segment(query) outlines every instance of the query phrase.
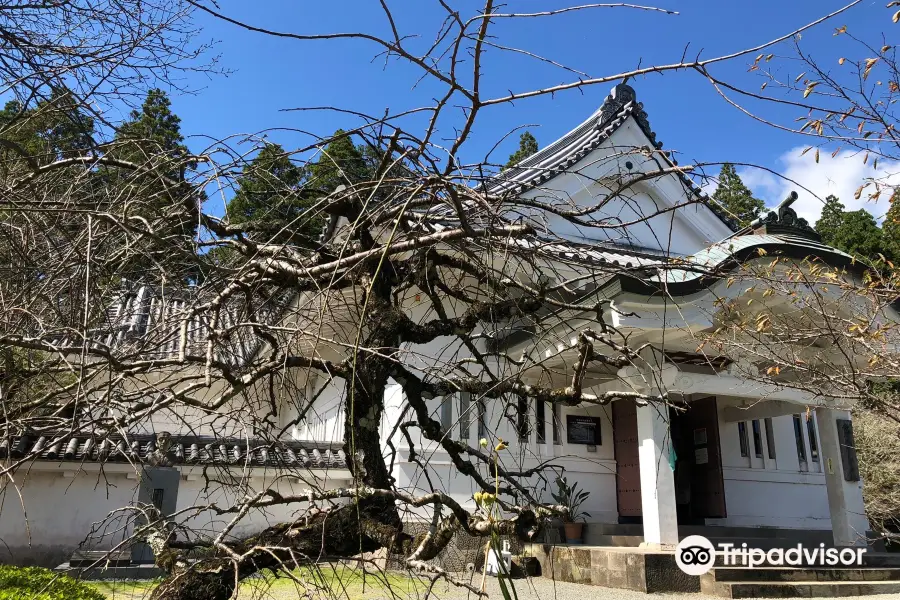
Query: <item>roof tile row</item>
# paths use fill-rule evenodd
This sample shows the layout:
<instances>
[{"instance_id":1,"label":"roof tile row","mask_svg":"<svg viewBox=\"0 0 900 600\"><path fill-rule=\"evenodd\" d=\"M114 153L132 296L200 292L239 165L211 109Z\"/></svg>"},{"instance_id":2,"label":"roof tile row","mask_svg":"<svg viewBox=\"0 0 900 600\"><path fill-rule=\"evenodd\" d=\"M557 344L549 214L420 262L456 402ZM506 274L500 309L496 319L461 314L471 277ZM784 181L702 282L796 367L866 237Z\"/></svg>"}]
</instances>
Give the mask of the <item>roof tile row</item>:
<instances>
[{"instance_id":1,"label":"roof tile row","mask_svg":"<svg viewBox=\"0 0 900 600\"><path fill-rule=\"evenodd\" d=\"M325 469L324 468L346 468L346 455L338 446L325 443L291 442L270 443L261 441L191 436L171 439L164 456L167 462L174 465L200 464L296 467ZM152 435L135 435L126 439L122 437L99 439L89 435L68 436L64 434L30 435L26 434L0 439L0 459L12 458L17 459L28 458L41 461L114 462L148 463L162 461L163 455L159 450L157 437Z\"/></svg>"}]
</instances>

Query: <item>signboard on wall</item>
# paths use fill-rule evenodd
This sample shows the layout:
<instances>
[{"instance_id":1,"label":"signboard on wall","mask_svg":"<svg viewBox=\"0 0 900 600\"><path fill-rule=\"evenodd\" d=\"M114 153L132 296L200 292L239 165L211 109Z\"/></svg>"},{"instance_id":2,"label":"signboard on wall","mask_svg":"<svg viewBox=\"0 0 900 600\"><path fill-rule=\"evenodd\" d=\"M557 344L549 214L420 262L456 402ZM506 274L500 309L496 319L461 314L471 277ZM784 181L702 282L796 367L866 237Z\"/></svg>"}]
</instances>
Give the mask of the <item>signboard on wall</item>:
<instances>
[{"instance_id":1,"label":"signboard on wall","mask_svg":"<svg viewBox=\"0 0 900 600\"><path fill-rule=\"evenodd\" d=\"M601 444L601 417L594 417L571 415L566 415L566 433L567 443L594 446Z\"/></svg>"}]
</instances>

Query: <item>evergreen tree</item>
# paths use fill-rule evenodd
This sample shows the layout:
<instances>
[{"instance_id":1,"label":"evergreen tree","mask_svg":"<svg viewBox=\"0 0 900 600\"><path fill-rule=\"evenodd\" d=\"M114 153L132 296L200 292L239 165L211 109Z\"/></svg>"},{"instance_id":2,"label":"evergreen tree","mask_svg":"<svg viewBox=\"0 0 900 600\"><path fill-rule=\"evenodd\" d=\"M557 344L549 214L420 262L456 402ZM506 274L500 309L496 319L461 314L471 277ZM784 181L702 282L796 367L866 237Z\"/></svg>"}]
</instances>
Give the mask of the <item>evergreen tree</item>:
<instances>
[{"instance_id":1,"label":"evergreen tree","mask_svg":"<svg viewBox=\"0 0 900 600\"><path fill-rule=\"evenodd\" d=\"M828 195L823 206L820 218L816 221L815 226L816 231L821 235L822 241L830 245L834 246L835 236L843 221L845 210L844 206L835 195Z\"/></svg>"},{"instance_id":2,"label":"evergreen tree","mask_svg":"<svg viewBox=\"0 0 900 600\"><path fill-rule=\"evenodd\" d=\"M239 188L226 209L231 223L253 222L258 231L266 231L269 240L285 243L306 244L315 239L321 230L322 218L302 218L303 213L314 204L316 195L301 186L306 177L306 170L294 164L279 144L267 143L250 163L245 166L237 183ZM325 177L320 168L319 177Z\"/></svg>"},{"instance_id":3,"label":"evergreen tree","mask_svg":"<svg viewBox=\"0 0 900 600\"><path fill-rule=\"evenodd\" d=\"M875 218L865 209L847 212L837 197L829 195L826 199L820 219L816 222L815 227L825 243L868 262L874 262L879 260L879 254L889 259L892 253L886 245L884 235Z\"/></svg>"},{"instance_id":4,"label":"evergreen tree","mask_svg":"<svg viewBox=\"0 0 900 600\"><path fill-rule=\"evenodd\" d=\"M736 219L741 227L746 226L760 215L765 208L763 201L753 197L751 190L744 185L741 179L737 174L733 165L726 163L722 167L719 177L719 183L712 199L725 209L732 217Z\"/></svg>"},{"instance_id":5,"label":"evergreen tree","mask_svg":"<svg viewBox=\"0 0 900 600\"><path fill-rule=\"evenodd\" d=\"M329 194L341 185L351 186L358 183L371 180L377 167L377 162L375 153L365 146L355 145L351 136L345 135L344 131L339 129L335 133L331 142L326 146L313 163L309 165L306 187L320 194Z\"/></svg>"},{"instance_id":6,"label":"evergreen tree","mask_svg":"<svg viewBox=\"0 0 900 600\"><path fill-rule=\"evenodd\" d=\"M186 168L195 168L196 164L192 162L185 163L185 158L189 153L180 130L181 119L171 111L171 102L166 93L159 89L153 89L148 92L140 111L136 110L131 111L129 120L122 124L115 135L117 143L113 152L117 157L144 165L148 160L157 171L172 179L183 179L183 173Z\"/></svg>"},{"instance_id":7,"label":"evergreen tree","mask_svg":"<svg viewBox=\"0 0 900 600\"><path fill-rule=\"evenodd\" d=\"M530 132L526 131L520 135L519 144L517 151L510 155L507 163L504 168L510 168L539 151L538 143Z\"/></svg>"},{"instance_id":8,"label":"evergreen tree","mask_svg":"<svg viewBox=\"0 0 900 600\"><path fill-rule=\"evenodd\" d=\"M193 242L198 224L198 211L204 197L202 192L195 189L185 178L186 172L196 167L196 163L191 160L180 129L181 119L172 112L170 99L162 90L154 89L149 91L140 109L131 112L128 120L120 126L108 151L108 156L137 164L139 169L108 167L98 169L95 185L98 190L102 187L108 195L127 206L130 214L142 217L152 228L154 236L144 238L141 243L143 256L137 255L128 264L122 265L123 275L129 279L153 280L154 276L153 265L167 265L173 272L181 271L187 279L194 277L194 266L188 262L172 264L188 257L194 252ZM180 246L182 253L171 251Z\"/></svg>"},{"instance_id":9,"label":"evergreen tree","mask_svg":"<svg viewBox=\"0 0 900 600\"><path fill-rule=\"evenodd\" d=\"M889 254L888 259L892 261L896 267L900 268L900 189L896 189L890 200L890 207L885 215L882 227L882 231L885 249Z\"/></svg>"},{"instance_id":10,"label":"evergreen tree","mask_svg":"<svg viewBox=\"0 0 900 600\"><path fill-rule=\"evenodd\" d=\"M5 176L32 168L26 163L46 164L66 157L82 153L93 146L94 119L83 113L66 90L53 92L50 99L42 101L32 108L25 108L16 100L9 101L0 112L0 139L4 142L0 148L0 174Z\"/></svg>"},{"instance_id":11,"label":"evergreen tree","mask_svg":"<svg viewBox=\"0 0 900 600\"><path fill-rule=\"evenodd\" d=\"M846 252L871 262L877 261L879 254L885 255L885 247L882 232L873 216L867 210L862 209L844 213L843 220L834 235L832 245Z\"/></svg>"}]
</instances>

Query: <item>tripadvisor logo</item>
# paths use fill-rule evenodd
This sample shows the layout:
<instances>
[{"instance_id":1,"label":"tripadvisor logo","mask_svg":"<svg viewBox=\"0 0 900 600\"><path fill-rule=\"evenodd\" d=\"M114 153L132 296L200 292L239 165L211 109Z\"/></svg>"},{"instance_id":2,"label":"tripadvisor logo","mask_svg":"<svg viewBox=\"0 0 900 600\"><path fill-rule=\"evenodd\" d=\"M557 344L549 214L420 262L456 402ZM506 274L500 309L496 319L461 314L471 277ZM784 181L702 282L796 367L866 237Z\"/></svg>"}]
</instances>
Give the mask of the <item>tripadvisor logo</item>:
<instances>
[{"instance_id":1,"label":"tripadvisor logo","mask_svg":"<svg viewBox=\"0 0 900 600\"><path fill-rule=\"evenodd\" d=\"M685 538L676 546L675 557L676 563L681 570L689 575L702 575L708 572L713 566L715 559L715 549L712 543L706 538L702 536L693 535Z\"/></svg>"},{"instance_id":2,"label":"tripadvisor logo","mask_svg":"<svg viewBox=\"0 0 900 600\"><path fill-rule=\"evenodd\" d=\"M721 557L721 566L744 566L752 568L764 565L769 566L862 566L866 548L827 548L824 543L814 547L806 547L801 544L788 548L775 548L767 551L759 548L751 548L746 544L720 543L717 548L704 536L688 536L677 545L675 555L676 563L683 572L690 575L701 575L709 571L714 565L716 557Z\"/></svg>"}]
</instances>

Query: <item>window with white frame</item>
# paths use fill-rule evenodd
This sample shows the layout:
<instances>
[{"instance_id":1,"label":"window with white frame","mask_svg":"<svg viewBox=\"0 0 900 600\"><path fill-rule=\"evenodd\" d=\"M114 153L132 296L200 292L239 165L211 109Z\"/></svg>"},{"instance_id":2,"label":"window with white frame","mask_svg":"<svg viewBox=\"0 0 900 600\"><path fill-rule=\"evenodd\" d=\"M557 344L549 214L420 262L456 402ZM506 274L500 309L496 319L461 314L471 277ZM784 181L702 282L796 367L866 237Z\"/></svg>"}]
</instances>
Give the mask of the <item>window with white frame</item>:
<instances>
[{"instance_id":1,"label":"window with white frame","mask_svg":"<svg viewBox=\"0 0 900 600\"><path fill-rule=\"evenodd\" d=\"M806 414L807 431L810 451L810 458L812 462L817 463L819 462L819 453L817 435L815 420L812 412Z\"/></svg>"},{"instance_id":2,"label":"window with white frame","mask_svg":"<svg viewBox=\"0 0 900 600\"><path fill-rule=\"evenodd\" d=\"M552 425L552 437L554 445L561 445L561 411L559 403L551 403Z\"/></svg>"},{"instance_id":3,"label":"window with white frame","mask_svg":"<svg viewBox=\"0 0 900 600\"><path fill-rule=\"evenodd\" d=\"M478 429L478 436L479 440L483 439L487 439L488 435L487 420L487 410L486 399L482 397L476 401L478 414L478 421L477 425Z\"/></svg>"},{"instance_id":4,"label":"window with white frame","mask_svg":"<svg viewBox=\"0 0 900 600\"><path fill-rule=\"evenodd\" d=\"M771 460L776 460L776 446L775 442L773 422L772 418L765 418L764 423L768 458Z\"/></svg>"},{"instance_id":5,"label":"window with white frame","mask_svg":"<svg viewBox=\"0 0 900 600\"><path fill-rule=\"evenodd\" d=\"M519 398L517 404L517 415L516 426L519 442L527 442L529 437L529 427L530 423L529 406L528 398Z\"/></svg>"},{"instance_id":6,"label":"window with white frame","mask_svg":"<svg viewBox=\"0 0 900 600\"><path fill-rule=\"evenodd\" d=\"M801 471L808 471L808 466L806 448L803 432L802 416L796 413L793 417L793 422L798 458Z\"/></svg>"},{"instance_id":7,"label":"window with white frame","mask_svg":"<svg viewBox=\"0 0 900 600\"><path fill-rule=\"evenodd\" d=\"M546 443L546 404L542 401L536 401L536 414L535 423L536 439L537 443L542 444Z\"/></svg>"},{"instance_id":8,"label":"window with white frame","mask_svg":"<svg viewBox=\"0 0 900 600\"><path fill-rule=\"evenodd\" d=\"M453 418L453 407L454 395L447 395L442 397L440 408L440 420L441 426L444 432L452 432Z\"/></svg>"},{"instance_id":9,"label":"window with white frame","mask_svg":"<svg viewBox=\"0 0 900 600\"><path fill-rule=\"evenodd\" d=\"M459 417L458 421L459 427L459 438L461 441L465 441L469 439L470 431L470 420L471 398L471 394L467 392L461 392L458 394L459 402Z\"/></svg>"},{"instance_id":10,"label":"window with white frame","mask_svg":"<svg viewBox=\"0 0 900 600\"><path fill-rule=\"evenodd\" d=\"M757 458L763 458L762 435L760 422L757 418L751 422L753 440L754 454Z\"/></svg>"},{"instance_id":11,"label":"window with white frame","mask_svg":"<svg viewBox=\"0 0 900 600\"><path fill-rule=\"evenodd\" d=\"M747 426L745 421L741 421L737 423L738 427L738 435L739 439L740 451L742 457L749 457L749 443L747 431Z\"/></svg>"}]
</instances>

